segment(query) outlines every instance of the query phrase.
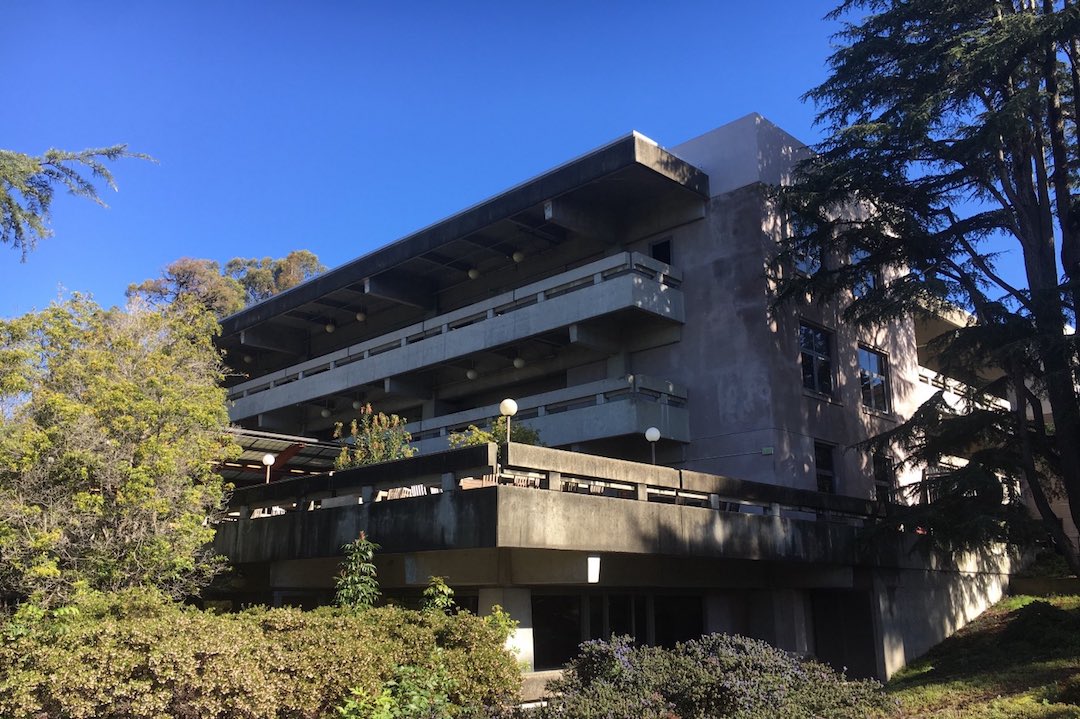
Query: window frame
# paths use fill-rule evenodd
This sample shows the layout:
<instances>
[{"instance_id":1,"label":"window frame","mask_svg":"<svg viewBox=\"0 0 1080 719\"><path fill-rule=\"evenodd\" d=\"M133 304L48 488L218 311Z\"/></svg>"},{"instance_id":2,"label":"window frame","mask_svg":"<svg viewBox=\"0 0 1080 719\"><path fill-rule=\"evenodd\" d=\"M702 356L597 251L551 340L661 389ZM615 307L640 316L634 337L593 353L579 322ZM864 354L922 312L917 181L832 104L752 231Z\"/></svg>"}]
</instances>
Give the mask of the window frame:
<instances>
[{"instance_id":1,"label":"window frame","mask_svg":"<svg viewBox=\"0 0 1080 719\"><path fill-rule=\"evenodd\" d=\"M800 319L799 324L798 341L800 353L800 359L801 383L804 390L823 396L835 397L836 385L833 369L835 354L835 333L821 326ZM819 333L824 340L824 353L815 346L807 347L804 343L804 329L814 333ZM808 376L806 369L806 357L810 357L812 367ZM827 380L827 388L822 389L822 369ZM812 385L807 383L808 378L812 378Z\"/></svg>"},{"instance_id":2,"label":"window frame","mask_svg":"<svg viewBox=\"0 0 1080 719\"><path fill-rule=\"evenodd\" d=\"M875 501L891 503L895 502L896 494L898 488L895 467L895 459L890 453L881 451L874 451L870 453L871 469L871 475L873 483Z\"/></svg>"},{"instance_id":3,"label":"window frame","mask_svg":"<svg viewBox=\"0 0 1080 719\"><path fill-rule=\"evenodd\" d=\"M889 355L865 344L859 344L857 348L857 362L860 387L860 400L862 407L868 410L887 414L891 413L893 404L891 393L892 388ZM875 402L874 380L880 380L882 407ZM875 358L879 361L877 369L867 367L864 363L864 356Z\"/></svg>"},{"instance_id":4,"label":"window frame","mask_svg":"<svg viewBox=\"0 0 1080 719\"><path fill-rule=\"evenodd\" d=\"M838 494L838 478L836 450L838 445L814 439L813 445L815 485L818 492L834 495ZM823 468L819 459L824 454L829 457L829 468ZM829 488L823 488L823 478L825 478Z\"/></svg>"}]
</instances>

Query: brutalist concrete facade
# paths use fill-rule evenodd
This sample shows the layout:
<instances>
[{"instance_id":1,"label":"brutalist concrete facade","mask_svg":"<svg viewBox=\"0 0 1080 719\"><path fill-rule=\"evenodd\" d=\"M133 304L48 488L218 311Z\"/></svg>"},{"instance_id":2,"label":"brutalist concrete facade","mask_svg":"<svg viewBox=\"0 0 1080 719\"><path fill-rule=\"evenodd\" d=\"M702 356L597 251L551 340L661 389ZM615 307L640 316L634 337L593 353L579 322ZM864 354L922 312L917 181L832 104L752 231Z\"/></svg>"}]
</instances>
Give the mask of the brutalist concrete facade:
<instances>
[{"instance_id":1,"label":"brutalist concrete facade","mask_svg":"<svg viewBox=\"0 0 1080 719\"><path fill-rule=\"evenodd\" d=\"M471 597L479 611L499 602L528 624L519 636L523 659L545 668L583 639L623 631L657 642L704 629L742 631L882 677L959 625L1002 591L1007 555L951 561L858 558L850 547L855 527L873 516L879 491L868 455L847 448L909 416L940 378L919 359L920 327L903 320L866 332L840 323L837 307L805 303L772 313L766 267L786 227L768 200L767 185L783 182L805 147L759 115L750 115L668 150L636 132L225 320L220 342L233 365L247 374L230 385L231 418L245 428L324 438L363 403L405 416L422 456L438 466L450 432L494 418L500 400L512 396L521 408L514 420L537 428L545 445L575 452L520 459L484 455L482 471L411 466L409 477L372 478L358 494L292 483L254 503L238 499L231 524L219 531L219 547L241 567L235 596L285 602L327 597L341 543L363 529L390 549L380 561L388 588L408 592L441 574ZM826 392L804 383L800 331L807 326L823 337ZM866 405L860 382L860 353L873 353L887 368L885 404ZM655 470L642 432L652 425L661 431ZM584 572L593 555L607 568L593 585ZM533 650L534 631L545 640L566 635L566 644ZM626 461L625 478L611 477L616 460ZM671 616L691 617L684 627L664 625Z\"/></svg>"}]
</instances>

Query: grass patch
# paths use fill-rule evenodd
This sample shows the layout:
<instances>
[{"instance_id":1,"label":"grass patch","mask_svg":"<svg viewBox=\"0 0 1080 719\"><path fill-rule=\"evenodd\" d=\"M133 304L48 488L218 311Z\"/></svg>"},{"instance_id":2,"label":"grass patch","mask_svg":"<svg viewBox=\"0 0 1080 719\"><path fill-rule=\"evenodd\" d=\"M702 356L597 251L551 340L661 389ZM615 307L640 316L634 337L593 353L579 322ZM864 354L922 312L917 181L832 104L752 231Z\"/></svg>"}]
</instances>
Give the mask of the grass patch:
<instances>
[{"instance_id":1,"label":"grass patch","mask_svg":"<svg viewBox=\"0 0 1080 719\"><path fill-rule=\"evenodd\" d=\"M897 674L887 686L887 691L900 702L902 717L943 719L1080 719L1080 596L1045 598L1017 596L1004 599L966 627Z\"/></svg>"}]
</instances>

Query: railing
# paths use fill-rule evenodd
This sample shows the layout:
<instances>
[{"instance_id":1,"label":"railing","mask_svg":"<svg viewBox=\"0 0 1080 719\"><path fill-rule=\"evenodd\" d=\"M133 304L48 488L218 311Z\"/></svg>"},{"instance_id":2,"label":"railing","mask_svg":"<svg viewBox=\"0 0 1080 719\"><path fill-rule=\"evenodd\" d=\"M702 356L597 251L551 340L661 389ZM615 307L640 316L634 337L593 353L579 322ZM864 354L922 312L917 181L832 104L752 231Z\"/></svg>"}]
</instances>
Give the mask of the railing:
<instances>
[{"instance_id":1,"label":"railing","mask_svg":"<svg viewBox=\"0 0 1080 719\"><path fill-rule=\"evenodd\" d=\"M518 399L519 410L513 421L519 421L559 414L566 411L622 401L639 401L654 402L675 407L685 407L687 400L686 388L664 380L640 375L631 375L625 378L605 380L574 386ZM441 416L408 424L406 428L412 435L414 441L422 441L444 437L451 433L465 430L471 424L482 424L499 415L498 404L487 406Z\"/></svg>"},{"instance_id":2,"label":"railing","mask_svg":"<svg viewBox=\"0 0 1080 719\"><path fill-rule=\"evenodd\" d=\"M942 374L920 365L918 378L920 383L928 386L936 390L943 390L951 396L950 403L956 405L956 409L965 410L973 403L977 408L1010 410L1010 405L1008 401L977 390L973 387L965 383Z\"/></svg>"},{"instance_id":3,"label":"railing","mask_svg":"<svg viewBox=\"0 0 1080 719\"><path fill-rule=\"evenodd\" d=\"M857 524L880 513L882 505L872 501L688 471L514 443L508 446L480 445L314 477L293 479L235 490L230 502L231 519L259 519L289 512L308 511L376 503L499 485L507 485L628 500L665 503L722 511L798 517Z\"/></svg>"},{"instance_id":4,"label":"railing","mask_svg":"<svg viewBox=\"0 0 1080 719\"><path fill-rule=\"evenodd\" d=\"M403 328L349 346L236 385L230 389L228 399L236 400L396 349L433 339L458 329L513 313L541 302L572 293L630 274L650 279L665 287L678 288L682 277L670 266L638 253L624 252L585 265L560 274Z\"/></svg>"}]
</instances>

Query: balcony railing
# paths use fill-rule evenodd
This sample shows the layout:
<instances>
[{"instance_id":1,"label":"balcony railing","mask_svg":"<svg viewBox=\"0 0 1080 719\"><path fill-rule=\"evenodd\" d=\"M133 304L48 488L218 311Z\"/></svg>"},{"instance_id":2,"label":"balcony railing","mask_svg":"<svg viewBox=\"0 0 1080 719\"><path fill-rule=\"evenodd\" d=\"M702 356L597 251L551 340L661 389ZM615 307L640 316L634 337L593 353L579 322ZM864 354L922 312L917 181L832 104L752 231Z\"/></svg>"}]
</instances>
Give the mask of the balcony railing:
<instances>
[{"instance_id":1,"label":"balcony railing","mask_svg":"<svg viewBox=\"0 0 1080 719\"><path fill-rule=\"evenodd\" d=\"M459 355L481 350L489 338L480 334L490 327L492 334L502 334L504 324L507 342L517 338L515 333L526 332L535 334L607 312L633 307L683 321L683 314L679 275L670 266L637 253L624 252L583 266L380 336L369 339L239 384L230 389L229 399L240 404L266 391L310 379L320 374L372 358L393 359L377 376L349 379L361 382L372 381L450 359L453 353L447 341L451 334L470 328L469 335L476 347L460 342ZM559 303L560 312L547 312L524 321L531 308L545 302ZM617 285L626 282L626 277L634 280L620 292L591 296L592 289L607 284ZM286 403L315 399L313 393L297 392ZM238 408L240 416L247 416L270 408ZM651 290L641 282L653 282ZM328 394L340 388L324 388Z\"/></svg>"},{"instance_id":2,"label":"balcony railing","mask_svg":"<svg viewBox=\"0 0 1080 719\"><path fill-rule=\"evenodd\" d=\"M545 418L589 408L608 406L614 408L628 406L620 403L646 403L659 405L676 410L684 410L687 400L686 388L668 381L641 375L632 375L625 378L602 380L517 399L519 410L514 419L515 423L523 421L541 430L541 438L547 443L563 444L545 432ZM406 428L424 452L441 445L445 448L445 438L451 433L465 430L470 425L482 425L499 415L498 404L486 406L411 423ZM689 441L687 421L675 421L661 428L665 437L679 441ZM592 437L580 436L576 433L574 439L580 441L613 435L603 434Z\"/></svg>"}]
</instances>

